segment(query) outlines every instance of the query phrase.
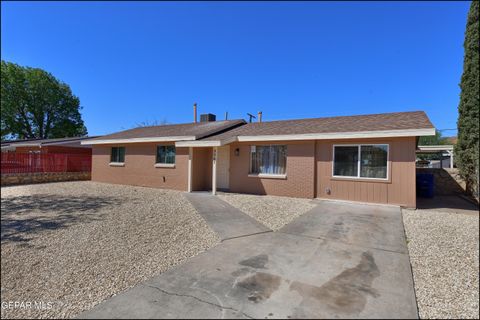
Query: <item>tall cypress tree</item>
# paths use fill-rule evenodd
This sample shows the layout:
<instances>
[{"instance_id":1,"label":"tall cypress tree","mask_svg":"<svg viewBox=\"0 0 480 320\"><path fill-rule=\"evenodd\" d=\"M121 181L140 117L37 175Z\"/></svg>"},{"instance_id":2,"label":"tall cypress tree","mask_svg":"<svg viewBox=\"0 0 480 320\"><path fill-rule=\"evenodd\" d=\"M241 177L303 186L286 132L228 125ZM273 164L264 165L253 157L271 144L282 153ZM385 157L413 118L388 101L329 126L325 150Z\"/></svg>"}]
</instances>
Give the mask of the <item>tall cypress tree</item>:
<instances>
[{"instance_id":1,"label":"tall cypress tree","mask_svg":"<svg viewBox=\"0 0 480 320\"><path fill-rule=\"evenodd\" d=\"M458 141L455 150L457 167L458 167L461 175L467 183L467 190L478 198L479 184L479 112L480 99L479 76L479 1L472 1L467 21L464 45L464 60L463 73L460 86L461 88L460 101L458 109L459 113L459 117L457 122L458 132Z\"/></svg>"}]
</instances>

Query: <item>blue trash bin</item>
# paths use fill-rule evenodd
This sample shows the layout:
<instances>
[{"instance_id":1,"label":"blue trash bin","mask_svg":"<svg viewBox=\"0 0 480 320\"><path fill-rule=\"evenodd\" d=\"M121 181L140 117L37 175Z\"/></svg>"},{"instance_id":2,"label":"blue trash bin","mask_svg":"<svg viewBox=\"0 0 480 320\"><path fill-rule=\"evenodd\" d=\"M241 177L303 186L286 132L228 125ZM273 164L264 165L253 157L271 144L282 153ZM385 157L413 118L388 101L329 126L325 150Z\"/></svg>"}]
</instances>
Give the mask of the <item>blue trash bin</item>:
<instances>
[{"instance_id":1,"label":"blue trash bin","mask_svg":"<svg viewBox=\"0 0 480 320\"><path fill-rule=\"evenodd\" d=\"M417 173L416 176L416 184L417 196L426 198L430 198L434 197L434 176L433 174L425 173Z\"/></svg>"}]
</instances>

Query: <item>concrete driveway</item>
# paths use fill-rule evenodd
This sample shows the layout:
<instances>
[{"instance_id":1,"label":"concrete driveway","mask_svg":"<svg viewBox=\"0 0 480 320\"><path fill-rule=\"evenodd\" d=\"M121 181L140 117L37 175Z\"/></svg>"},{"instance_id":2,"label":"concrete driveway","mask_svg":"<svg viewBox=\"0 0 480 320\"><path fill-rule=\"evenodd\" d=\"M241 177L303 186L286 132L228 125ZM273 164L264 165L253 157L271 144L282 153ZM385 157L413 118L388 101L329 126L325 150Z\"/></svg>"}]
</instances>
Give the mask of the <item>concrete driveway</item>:
<instances>
[{"instance_id":1,"label":"concrete driveway","mask_svg":"<svg viewBox=\"0 0 480 320\"><path fill-rule=\"evenodd\" d=\"M405 241L400 208L394 207L346 204L322 201L313 209L279 231L244 236L224 241L216 247L192 259L180 266L145 282L124 293L118 295L79 316L83 318L290 318L418 318L410 264Z\"/></svg>"}]
</instances>

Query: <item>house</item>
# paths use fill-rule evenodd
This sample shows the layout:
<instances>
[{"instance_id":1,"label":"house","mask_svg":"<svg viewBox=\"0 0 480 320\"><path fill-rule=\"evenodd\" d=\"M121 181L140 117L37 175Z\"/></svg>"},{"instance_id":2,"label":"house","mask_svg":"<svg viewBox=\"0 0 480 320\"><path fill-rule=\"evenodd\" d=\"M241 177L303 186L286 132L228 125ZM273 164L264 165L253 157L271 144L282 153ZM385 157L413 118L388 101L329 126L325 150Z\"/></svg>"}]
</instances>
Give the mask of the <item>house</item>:
<instances>
[{"instance_id":1,"label":"house","mask_svg":"<svg viewBox=\"0 0 480 320\"><path fill-rule=\"evenodd\" d=\"M415 176L415 152L419 136L434 135L436 130L423 111L278 121L247 123L242 120L214 121L209 117L202 117L204 121L197 123L136 128L81 142L92 146L92 180L104 182L174 189L190 192L200 190L228 190L232 192L311 198L336 199L416 207Z\"/></svg>"},{"instance_id":2,"label":"house","mask_svg":"<svg viewBox=\"0 0 480 320\"><path fill-rule=\"evenodd\" d=\"M417 167L430 168L447 168L454 169L454 145L417 145ZM421 159L420 155L429 155L434 157L428 157L431 159Z\"/></svg>"},{"instance_id":3,"label":"house","mask_svg":"<svg viewBox=\"0 0 480 320\"><path fill-rule=\"evenodd\" d=\"M49 139L27 139L23 140L1 141L1 152L33 153L58 153L81 154L91 154L91 146L87 145L82 145L80 142L97 137L73 137Z\"/></svg>"}]
</instances>

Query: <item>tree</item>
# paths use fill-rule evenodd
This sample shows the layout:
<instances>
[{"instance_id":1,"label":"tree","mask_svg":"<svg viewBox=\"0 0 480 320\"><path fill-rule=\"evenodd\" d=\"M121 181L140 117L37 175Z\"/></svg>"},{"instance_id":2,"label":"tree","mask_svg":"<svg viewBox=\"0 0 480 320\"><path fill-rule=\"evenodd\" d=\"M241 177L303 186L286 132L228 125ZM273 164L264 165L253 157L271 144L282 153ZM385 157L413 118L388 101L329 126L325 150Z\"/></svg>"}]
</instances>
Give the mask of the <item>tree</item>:
<instances>
[{"instance_id":1,"label":"tree","mask_svg":"<svg viewBox=\"0 0 480 320\"><path fill-rule=\"evenodd\" d=\"M87 135L87 130L81 117L80 110L81 110L79 98L73 95L69 86L55 78L52 74L37 68L24 67L1 60L1 134L2 140L6 138L26 139L39 138L55 138Z\"/></svg>"},{"instance_id":2,"label":"tree","mask_svg":"<svg viewBox=\"0 0 480 320\"><path fill-rule=\"evenodd\" d=\"M457 123L458 133L458 141L455 150L457 166L462 177L466 182L468 191L478 197L479 169L479 107L480 103L479 72L479 1L472 1L467 20L464 45L464 59L463 72L460 85L461 90L459 108L458 106L459 116Z\"/></svg>"},{"instance_id":3,"label":"tree","mask_svg":"<svg viewBox=\"0 0 480 320\"><path fill-rule=\"evenodd\" d=\"M163 120L158 120L156 119L152 121L147 120L136 124L134 127L134 128L139 127L160 126L169 124L165 117Z\"/></svg>"},{"instance_id":4,"label":"tree","mask_svg":"<svg viewBox=\"0 0 480 320\"><path fill-rule=\"evenodd\" d=\"M440 131L436 130L435 135L436 136L424 136L420 137L418 145L441 145L448 144L448 142L442 135Z\"/></svg>"},{"instance_id":5,"label":"tree","mask_svg":"<svg viewBox=\"0 0 480 320\"><path fill-rule=\"evenodd\" d=\"M447 138L443 137L440 131L436 130L435 135L433 136L420 136L418 145L422 146L427 145L442 145L449 144L449 142ZM442 158L441 153L436 154L428 153L417 153L417 158L423 160L437 160Z\"/></svg>"}]
</instances>

